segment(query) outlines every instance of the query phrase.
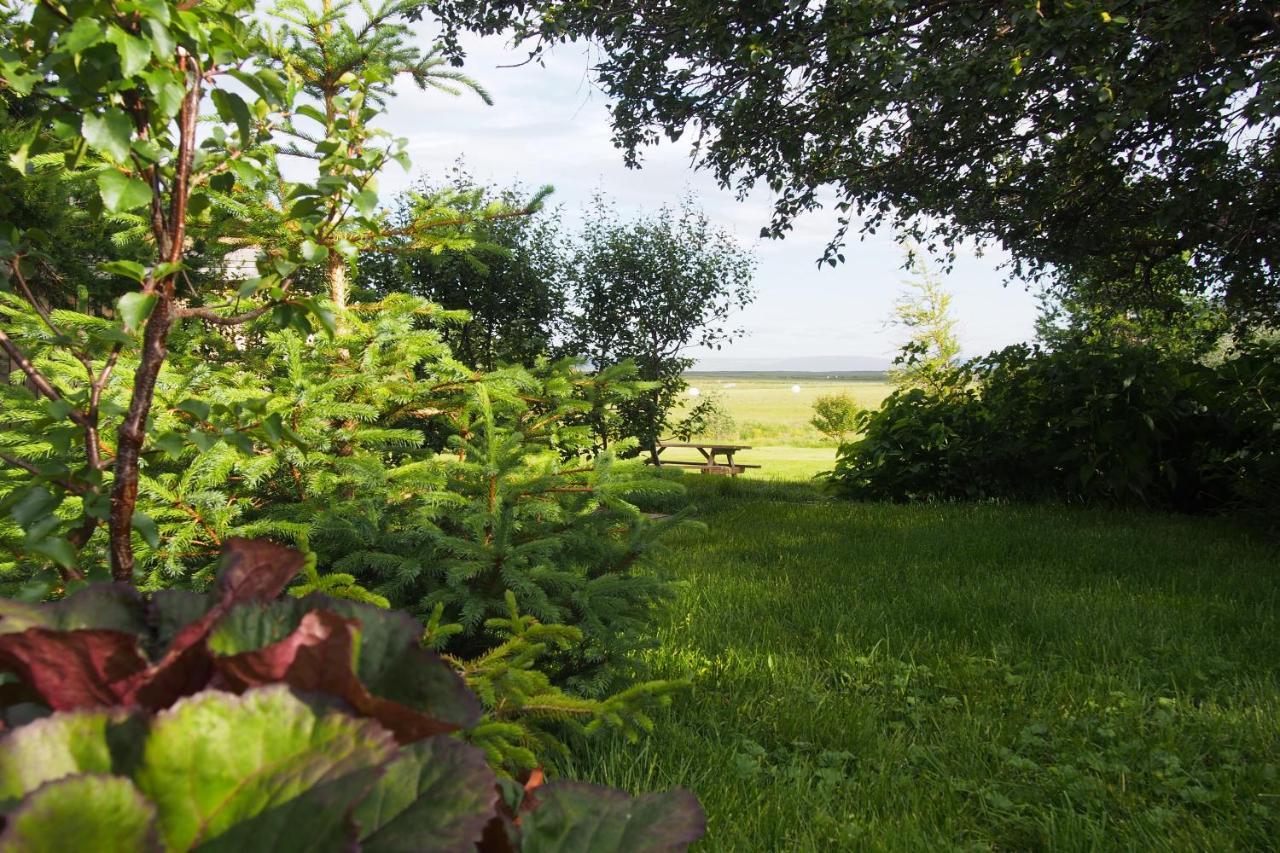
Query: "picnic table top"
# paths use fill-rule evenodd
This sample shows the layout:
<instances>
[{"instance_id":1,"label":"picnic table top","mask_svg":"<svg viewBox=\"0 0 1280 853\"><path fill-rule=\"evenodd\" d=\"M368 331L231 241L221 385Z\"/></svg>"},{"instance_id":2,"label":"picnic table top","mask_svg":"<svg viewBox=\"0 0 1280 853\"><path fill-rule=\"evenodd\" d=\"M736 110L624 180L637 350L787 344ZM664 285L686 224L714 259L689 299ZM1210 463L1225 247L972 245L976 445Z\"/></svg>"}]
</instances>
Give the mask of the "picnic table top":
<instances>
[{"instance_id":1,"label":"picnic table top","mask_svg":"<svg viewBox=\"0 0 1280 853\"><path fill-rule=\"evenodd\" d=\"M661 441L656 445L660 448L696 448L718 450L738 450L751 449L750 445L742 445L713 442L667 442Z\"/></svg>"}]
</instances>

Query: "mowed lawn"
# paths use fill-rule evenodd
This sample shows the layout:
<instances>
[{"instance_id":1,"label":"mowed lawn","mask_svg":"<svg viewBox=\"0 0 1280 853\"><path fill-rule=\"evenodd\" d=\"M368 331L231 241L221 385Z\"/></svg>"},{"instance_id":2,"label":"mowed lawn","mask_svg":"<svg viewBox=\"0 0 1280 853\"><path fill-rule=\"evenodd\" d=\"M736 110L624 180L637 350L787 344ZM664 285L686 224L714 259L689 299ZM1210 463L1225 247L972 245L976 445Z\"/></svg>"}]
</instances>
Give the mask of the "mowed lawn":
<instances>
[{"instance_id":1,"label":"mowed lawn","mask_svg":"<svg viewBox=\"0 0 1280 853\"><path fill-rule=\"evenodd\" d=\"M572 775L640 791L683 785L697 793L709 816L706 850L1273 850L1280 839L1280 553L1226 522L1136 513L985 505L907 506L827 502L806 486L685 475L707 530L680 533L660 562L681 584L651 657L656 676L692 678L696 688L657 717L655 734L640 743L590 739L574 752Z\"/></svg>"}]
</instances>

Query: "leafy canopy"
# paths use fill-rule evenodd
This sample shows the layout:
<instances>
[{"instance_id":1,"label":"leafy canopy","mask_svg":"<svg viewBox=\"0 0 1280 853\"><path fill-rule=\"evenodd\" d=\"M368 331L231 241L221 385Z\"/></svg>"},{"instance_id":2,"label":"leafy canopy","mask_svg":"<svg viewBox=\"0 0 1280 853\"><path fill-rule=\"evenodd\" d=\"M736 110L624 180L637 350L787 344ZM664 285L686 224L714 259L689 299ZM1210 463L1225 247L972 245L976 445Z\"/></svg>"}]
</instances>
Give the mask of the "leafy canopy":
<instances>
[{"instance_id":1,"label":"leafy canopy","mask_svg":"<svg viewBox=\"0 0 1280 853\"><path fill-rule=\"evenodd\" d=\"M595 75L612 98L615 139L634 164L646 144L690 134L700 162L728 186L763 184L778 195L769 234L783 236L800 213L833 202L842 221L824 259L839 262L847 228L893 225L924 245L953 247L965 236L998 242L1011 252L1016 275L1060 273L1067 281L1084 275L1140 292L1162 280L1165 269L1190 264L1194 274L1180 285L1226 295L1239 318L1275 318L1280 311L1280 233L1272 225L1280 208L1280 165L1276 152L1279 20L1274 4L1257 0L972 0L908 3L892 0L806 3L778 0L746 4L714 0L562 3L515 0L434 0L429 4L453 31L456 56L459 30L512 31L539 50L558 41L589 37L602 49Z\"/></svg>"}]
</instances>

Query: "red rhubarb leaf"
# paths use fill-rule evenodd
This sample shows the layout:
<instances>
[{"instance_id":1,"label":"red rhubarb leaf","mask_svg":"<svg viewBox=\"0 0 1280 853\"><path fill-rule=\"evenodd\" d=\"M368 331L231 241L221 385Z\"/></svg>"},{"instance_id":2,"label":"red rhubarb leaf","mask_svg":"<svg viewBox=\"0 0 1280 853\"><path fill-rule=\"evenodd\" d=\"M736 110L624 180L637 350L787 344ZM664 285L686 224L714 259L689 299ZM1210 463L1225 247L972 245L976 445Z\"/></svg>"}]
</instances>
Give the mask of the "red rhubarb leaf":
<instances>
[{"instance_id":1,"label":"red rhubarb leaf","mask_svg":"<svg viewBox=\"0 0 1280 853\"><path fill-rule=\"evenodd\" d=\"M264 540L230 538L224 544L221 564L215 589L220 602L230 604L255 600L271 600L277 597L302 568L305 558L299 551Z\"/></svg>"},{"instance_id":2,"label":"red rhubarb leaf","mask_svg":"<svg viewBox=\"0 0 1280 853\"><path fill-rule=\"evenodd\" d=\"M57 629L65 631L80 629L100 629L140 634L146 630L142 597L132 585L121 583L88 585L65 599L52 602L35 604L0 598L0 634L15 633L34 627Z\"/></svg>"},{"instance_id":3,"label":"red rhubarb leaf","mask_svg":"<svg viewBox=\"0 0 1280 853\"><path fill-rule=\"evenodd\" d=\"M51 709L62 710L119 704L125 696L129 679L146 669L148 663L138 647L138 637L132 634L108 630L80 630L62 631L43 628L30 628L22 632L0 635L0 668L15 673Z\"/></svg>"},{"instance_id":4,"label":"red rhubarb leaf","mask_svg":"<svg viewBox=\"0 0 1280 853\"><path fill-rule=\"evenodd\" d=\"M377 720L403 744L427 737L456 730L458 723L433 717L428 713L393 700L373 695L360 680L354 668L361 624L329 611L315 610L305 614L295 630L283 639L260 648L232 654L215 655L213 661L223 684L233 690L240 691L259 686L283 682L300 691L324 693L339 697L358 713ZM236 638L229 634L228 627L234 623L250 638L261 633L250 626L249 614L239 609L237 617L220 628L217 647L225 651L233 649ZM272 608L263 608L257 613L266 621L277 617Z\"/></svg>"},{"instance_id":5,"label":"red rhubarb leaf","mask_svg":"<svg viewBox=\"0 0 1280 853\"><path fill-rule=\"evenodd\" d=\"M244 602L272 599L279 595L301 568L305 559L298 551L264 540L230 538L224 544L221 568L214 592L216 603L197 619L180 628L160 660L131 679L126 697L129 701L153 710L167 707L180 698L206 688L214 673L205 641L215 626L233 607Z\"/></svg>"}]
</instances>

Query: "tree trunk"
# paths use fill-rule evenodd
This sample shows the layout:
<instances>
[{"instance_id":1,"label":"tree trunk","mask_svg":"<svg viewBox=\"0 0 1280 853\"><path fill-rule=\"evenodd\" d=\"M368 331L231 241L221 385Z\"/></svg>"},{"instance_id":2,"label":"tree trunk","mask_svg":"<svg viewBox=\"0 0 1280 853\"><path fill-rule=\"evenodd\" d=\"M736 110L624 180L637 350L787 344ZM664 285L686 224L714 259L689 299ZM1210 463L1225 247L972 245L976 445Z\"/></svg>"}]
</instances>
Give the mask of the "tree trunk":
<instances>
[{"instance_id":1,"label":"tree trunk","mask_svg":"<svg viewBox=\"0 0 1280 853\"><path fill-rule=\"evenodd\" d=\"M330 298L333 304L339 324L347 308L348 284L346 260L335 251L331 250L328 259L327 276Z\"/></svg>"}]
</instances>

